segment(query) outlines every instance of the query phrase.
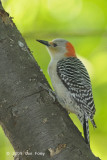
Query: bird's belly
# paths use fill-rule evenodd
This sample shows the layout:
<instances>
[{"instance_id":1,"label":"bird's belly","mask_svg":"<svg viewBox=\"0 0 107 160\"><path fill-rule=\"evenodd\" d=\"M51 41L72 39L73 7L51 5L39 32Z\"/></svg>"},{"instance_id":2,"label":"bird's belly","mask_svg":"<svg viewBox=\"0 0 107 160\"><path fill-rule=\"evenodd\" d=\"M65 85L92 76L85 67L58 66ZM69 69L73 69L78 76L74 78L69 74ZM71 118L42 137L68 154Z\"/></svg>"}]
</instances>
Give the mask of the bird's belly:
<instances>
[{"instance_id":1,"label":"bird's belly","mask_svg":"<svg viewBox=\"0 0 107 160\"><path fill-rule=\"evenodd\" d=\"M55 91L57 98L60 104L67 110L71 112L76 114L77 107L76 107L77 105L72 96L72 95L64 85L63 83L57 74L57 72L53 70L50 71L49 69L49 73L53 87Z\"/></svg>"}]
</instances>

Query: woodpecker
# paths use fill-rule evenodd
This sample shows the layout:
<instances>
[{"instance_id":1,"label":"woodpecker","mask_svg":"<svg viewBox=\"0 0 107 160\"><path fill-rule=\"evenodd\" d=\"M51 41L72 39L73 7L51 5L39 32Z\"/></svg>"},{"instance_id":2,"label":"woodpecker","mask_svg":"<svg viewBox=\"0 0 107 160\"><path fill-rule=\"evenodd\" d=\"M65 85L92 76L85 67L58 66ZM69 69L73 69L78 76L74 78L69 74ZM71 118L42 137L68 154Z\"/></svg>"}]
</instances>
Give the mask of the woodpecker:
<instances>
[{"instance_id":1,"label":"woodpecker","mask_svg":"<svg viewBox=\"0 0 107 160\"><path fill-rule=\"evenodd\" d=\"M51 57L51 60L48 67L48 72L51 79L52 84L55 91L56 96L60 104L68 111L76 114L80 121L83 127L84 135L84 136L86 143L90 145L89 136L89 129L88 118L92 123L93 127L97 128L93 118L95 113L95 107L93 98L92 91L91 83L89 75L83 63L78 59L76 55L75 50L72 44L66 40L62 39L55 39L51 41L50 42L42 40L36 40L39 42L45 45L47 48Z\"/></svg>"}]
</instances>

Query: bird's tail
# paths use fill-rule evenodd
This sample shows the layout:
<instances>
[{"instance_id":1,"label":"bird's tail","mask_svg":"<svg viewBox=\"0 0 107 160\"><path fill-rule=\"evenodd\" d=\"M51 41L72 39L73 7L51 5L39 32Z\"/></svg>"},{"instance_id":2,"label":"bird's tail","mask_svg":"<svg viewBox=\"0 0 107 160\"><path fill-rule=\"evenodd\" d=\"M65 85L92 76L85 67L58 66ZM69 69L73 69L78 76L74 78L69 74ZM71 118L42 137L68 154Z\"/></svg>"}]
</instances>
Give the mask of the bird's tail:
<instances>
[{"instance_id":1,"label":"bird's tail","mask_svg":"<svg viewBox=\"0 0 107 160\"><path fill-rule=\"evenodd\" d=\"M89 134L89 126L88 121L88 117L85 113L81 116L82 115L78 114L78 117L83 127L84 136L86 143L90 145Z\"/></svg>"},{"instance_id":2,"label":"bird's tail","mask_svg":"<svg viewBox=\"0 0 107 160\"><path fill-rule=\"evenodd\" d=\"M90 145L89 132L89 126L88 121L88 117L84 114L83 124L83 128L84 134L85 142Z\"/></svg>"}]
</instances>

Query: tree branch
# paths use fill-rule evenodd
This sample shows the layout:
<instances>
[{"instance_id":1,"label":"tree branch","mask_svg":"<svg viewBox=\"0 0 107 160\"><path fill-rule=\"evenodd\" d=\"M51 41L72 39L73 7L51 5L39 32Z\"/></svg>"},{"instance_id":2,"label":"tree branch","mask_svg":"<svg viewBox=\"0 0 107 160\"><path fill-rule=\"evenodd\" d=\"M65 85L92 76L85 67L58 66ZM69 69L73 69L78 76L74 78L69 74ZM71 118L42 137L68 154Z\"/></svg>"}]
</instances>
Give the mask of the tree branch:
<instances>
[{"instance_id":1,"label":"tree branch","mask_svg":"<svg viewBox=\"0 0 107 160\"><path fill-rule=\"evenodd\" d=\"M0 3L0 122L3 129L6 135L10 141L16 152L21 152L24 154L14 159L33 160L81 160L99 160L92 153L77 128L76 128L66 112L58 103L59 102L54 103L48 92L39 85L40 83L45 84L49 86L44 76L31 54L24 40L19 32L9 17L9 15L5 12ZM45 155L38 155L41 151ZM25 155L30 152L33 155Z\"/></svg>"}]
</instances>

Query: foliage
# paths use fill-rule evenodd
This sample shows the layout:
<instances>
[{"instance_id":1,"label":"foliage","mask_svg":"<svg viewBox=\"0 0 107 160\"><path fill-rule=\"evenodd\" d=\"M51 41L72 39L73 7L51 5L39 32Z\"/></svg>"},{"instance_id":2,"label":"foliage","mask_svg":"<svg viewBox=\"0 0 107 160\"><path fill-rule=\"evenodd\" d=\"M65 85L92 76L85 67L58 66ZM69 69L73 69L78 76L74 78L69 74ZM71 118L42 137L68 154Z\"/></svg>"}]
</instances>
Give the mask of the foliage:
<instances>
[{"instance_id":1,"label":"foliage","mask_svg":"<svg viewBox=\"0 0 107 160\"><path fill-rule=\"evenodd\" d=\"M38 63L42 69L44 73L50 84L51 84L49 77L47 73L47 68L50 58L44 46L43 46L35 41L36 39L51 40L55 38L63 38L68 40L72 42L75 47L76 51L87 67L91 77L92 83L93 93L96 107L96 111L95 120L97 125L97 129L95 131L90 124L90 134L91 146L92 150L95 155L100 157L102 160L106 160L107 158L106 150L107 146L107 124L106 126L107 118L107 106L106 108L107 100L107 49L107 1L105 0L61 0L62 1L54 0L32 0L28 1L22 0L15 1L13 0L3 1L5 9L9 12L10 16L14 18L13 20L24 37L29 47ZM79 122L75 116L71 114L71 117L82 132L82 128ZM5 154L7 144L2 144L0 151L2 151L2 154Z\"/></svg>"}]
</instances>

